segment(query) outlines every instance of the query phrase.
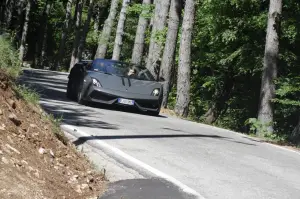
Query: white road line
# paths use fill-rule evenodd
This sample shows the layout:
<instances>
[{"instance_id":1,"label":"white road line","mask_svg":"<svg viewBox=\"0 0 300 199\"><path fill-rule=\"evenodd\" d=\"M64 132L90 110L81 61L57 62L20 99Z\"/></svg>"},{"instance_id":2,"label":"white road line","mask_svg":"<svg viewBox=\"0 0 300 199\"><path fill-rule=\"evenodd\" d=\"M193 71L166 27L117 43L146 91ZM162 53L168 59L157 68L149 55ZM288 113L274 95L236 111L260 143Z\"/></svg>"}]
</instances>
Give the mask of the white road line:
<instances>
[{"instance_id":1,"label":"white road line","mask_svg":"<svg viewBox=\"0 0 300 199\"><path fill-rule=\"evenodd\" d=\"M188 194L190 194L194 196L198 199L206 199L196 191L172 177L154 168L135 158L125 153L119 149L110 145L105 142L101 140L92 140L101 148L103 148L112 152L116 155L125 159L130 162L147 171L150 172L156 176L166 180L172 183L177 186L184 192ZM61 125L61 128L71 134L74 134L74 127L70 125ZM90 137L91 135L77 129L76 130L76 134L80 134L80 136L85 137Z\"/></svg>"}]
</instances>

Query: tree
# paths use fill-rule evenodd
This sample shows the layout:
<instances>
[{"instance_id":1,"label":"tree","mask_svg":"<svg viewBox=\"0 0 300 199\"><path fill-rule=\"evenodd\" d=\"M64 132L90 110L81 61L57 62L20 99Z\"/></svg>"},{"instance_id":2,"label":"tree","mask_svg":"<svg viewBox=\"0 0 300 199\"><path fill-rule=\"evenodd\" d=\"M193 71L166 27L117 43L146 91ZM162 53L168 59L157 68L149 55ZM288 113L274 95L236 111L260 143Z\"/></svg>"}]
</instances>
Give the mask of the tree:
<instances>
[{"instance_id":1,"label":"tree","mask_svg":"<svg viewBox=\"0 0 300 199\"><path fill-rule=\"evenodd\" d=\"M66 8L66 12L64 24L63 30L61 34L61 38L59 48L57 55L57 57L53 67L54 67L53 69L55 70L60 66L64 52L65 45L66 41L67 35L69 31L71 20L71 13L73 2L73 0L68 0Z\"/></svg>"},{"instance_id":2,"label":"tree","mask_svg":"<svg viewBox=\"0 0 300 199\"><path fill-rule=\"evenodd\" d=\"M163 44L164 42L162 41L163 37L161 39L157 39L157 37L161 37L162 36L165 29L170 4L170 0L156 0L155 10L151 35L150 43L149 48L148 57L146 65L147 69L157 78L159 74L159 63L160 61L163 48Z\"/></svg>"},{"instance_id":3,"label":"tree","mask_svg":"<svg viewBox=\"0 0 300 199\"><path fill-rule=\"evenodd\" d=\"M190 75L191 53L192 35L195 13L195 0L186 0L185 4L183 21L182 24L182 29L180 45L179 54L178 78L177 81L177 95L176 100L175 113L186 118L188 115L190 99Z\"/></svg>"},{"instance_id":4,"label":"tree","mask_svg":"<svg viewBox=\"0 0 300 199\"><path fill-rule=\"evenodd\" d=\"M28 28L30 20L30 15L32 3L32 0L27 0L26 11L25 17L25 21L23 27L22 36L20 44L19 55L19 60L22 61L23 61L24 56L25 52L26 39L27 39Z\"/></svg>"},{"instance_id":5,"label":"tree","mask_svg":"<svg viewBox=\"0 0 300 199\"><path fill-rule=\"evenodd\" d=\"M84 25L82 32L81 38L79 44L77 52L77 57L76 55L75 63L77 63L80 59L81 61L83 51L85 46L87 34L88 34L90 24L93 12L93 9L95 1L94 0L90 0L89 5L87 18Z\"/></svg>"},{"instance_id":6,"label":"tree","mask_svg":"<svg viewBox=\"0 0 300 199\"><path fill-rule=\"evenodd\" d=\"M119 60L120 58L122 43L122 41L124 33L124 28L126 17L126 13L127 7L130 2L130 0L123 0L122 6L121 10L117 27L116 35L114 45L113 54L112 59L115 60Z\"/></svg>"},{"instance_id":7,"label":"tree","mask_svg":"<svg viewBox=\"0 0 300 199\"><path fill-rule=\"evenodd\" d=\"M13 12L15 4L14 0L6 0L5 7L5 14L4 12L5 20L5 24L7 29L9 29L11 26L13 14Z\"/></svg>"},{"instance_id":8,"label":"tree","mask_svg":"<svg viewBox=\"0 0 300 199\"><path fill-rule=\"evenodd\" d=\"M116 17L118 5L118 0L112 0L111 3L111 5L109 15L105 22L102 32L99 38L98 47L96 53L95 58L105 58L106 53L108 45L109 40L111 35L113 24Z\"/></svg>"},{"instance_id":9,"label":"tree","mask_svg":"<svg viewBox=\"0 0 300 199\"><path fill-rule=\"evenodd\" d=\"M273 131L273 116L274 112L271 100L275 97L275 86L274 81L277 76L278 67L279 49L279 39L280 29L282 10L282 0L271 0L269 6L268 21L266 41L265 48L263 68L261 83L260 99L260 103L258 111L258 120L263 124L268 125L268 130L271 134ZM258 130L257 133L259 136L263 136L261 131Z\"/></svg>"},{"instance_id":10,"label":"tree","mask_svg":"<svg viewBox=\"0 0 300 199\"><path fill-rule=\"evenodd\" d=\"M81 27L82 16L83 4L83 0L79 0L76 7L77 7L75 15L76 15L75 28L75 38L73 42L73 48L71 58L69 69L70 72L75 63L78 51L79 41L80 43Z\"/></svg>"},{"instance_id":11,"label":"tree","mask_svg":"<svg viewBox=\"0 0 300 199\"><path fill-rule=\"evenodd\" d=\"M164 85L163 92L164 90L163 97L162 106L167 109L168 97L170 89L170 83L175 56L175 53L177 41L179 25L180 21L180 17L182 9L182 4L181 0L171 0L171 2L169 14L168 29L166 41L162 60L162 64L160 68L160 77L164 78Z\"/></svg>"},{"instance_id":12,"label":"tree","mask_svg":"<svg viewBox=\"0 0 300 199\"><path fill-rule=\"evenodd\" d=\"M146 9L143 9L143 10L140 15L139 18L134 44L131 60L132 63L137 64L141 64L144 50L145 36L146 31L149 23L149 19L148 19L144 16L150 12ZM147 6L151 4L151 0L143 0L143 6Z\"/></svg>"}]
</instances>

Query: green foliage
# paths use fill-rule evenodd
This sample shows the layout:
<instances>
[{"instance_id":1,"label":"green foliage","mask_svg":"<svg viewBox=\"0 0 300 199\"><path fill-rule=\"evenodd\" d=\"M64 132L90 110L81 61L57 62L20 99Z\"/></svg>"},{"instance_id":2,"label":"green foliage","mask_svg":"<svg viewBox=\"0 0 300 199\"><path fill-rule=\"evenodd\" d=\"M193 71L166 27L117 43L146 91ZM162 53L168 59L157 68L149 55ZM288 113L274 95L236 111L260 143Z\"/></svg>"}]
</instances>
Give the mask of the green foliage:
<instances>
[{"instance_id":1,"label":"green foliage","mask_svg":"<svg viewBox=\"0 0 300 199\"><path fill-rule=\"evenodd\" d=\"M271 134L268 130L268 128L270 124L266 123L263 123L256 118L249 118L249 119L245 121L245 125L249 125L250 127L250 132L251 134L255 134L257 132L262 135L267 136Z\"/></svg>"},{"instance_id":2,"label":"green foliage","mask_svg":"<svg viewBox=\"0 0 300 199\"><path fill-rule=\"evenodd\" d=\"M129 6L128 5L127 13L131 15L133 15L133 14L137 16L141 16L140 15L147 19L151 19L152 15L153 17L153 13L155 6L152 4L148 5L142 4L133 4Z\"/></svg>"},{"instance_id":3,"label":"green foliage","mask_svg":"<svg viewBox=\"0 0 300 199\"><path fill-rule=\"evenodd\" d=\"M23 99L27 102L32 104L37 105L39 102L40 97L38 93L32 89L24 85L17 85L14 87L15 93L16 91L17 96Z\"/></svg>"},{"instance_id":4,"label":"green foliage","mask_svg":"<svg viewBox=\"0 0 300 199\"><path fill-rule=\"evenodd\" d=\"M7 71L11 76L16 77L18 76L21 70L20 67L20 63L18 59L18 55L15 49L13 48L11 43L9 39L8 41L8 38L4 38L3 36L0 36L0 69L3 69Z\"/></svg>"},{"instance_id":5,"label":"green foliage","mask_svg":"<svg viewBox=\"0 0 300 199\"><path fill-rule=\"evenodd\" d=\"M63 119L63 117L62 116L58 117L55 117L55 116L51 114L47 114L44 119L45 119L51 122L52 124L52 131L58 140L59 140L65 145L69 144L68 143L68 139L65 136L60 127L61 123Z\"/></svg>"}]
</instances>

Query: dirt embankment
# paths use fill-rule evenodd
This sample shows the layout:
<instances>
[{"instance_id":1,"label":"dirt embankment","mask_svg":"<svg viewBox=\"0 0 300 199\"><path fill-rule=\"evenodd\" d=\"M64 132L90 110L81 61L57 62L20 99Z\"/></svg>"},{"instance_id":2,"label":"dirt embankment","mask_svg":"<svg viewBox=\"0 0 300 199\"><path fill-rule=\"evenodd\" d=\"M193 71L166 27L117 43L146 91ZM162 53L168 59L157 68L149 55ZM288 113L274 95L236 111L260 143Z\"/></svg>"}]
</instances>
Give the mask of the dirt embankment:
<instances>
[{"instance_id":1,"label":"dirt embankment","mask_svg":"<svg viewBox=\"0 0 300 199\"><path fill-rule=\"evenodd\" d=\"M98 173L93 170L91 165L84 156L76 151L74 145L69 143L65 145L52 133L53 125L49 120L45 119L45 113L39 108L27 103L23 100L17 97L11 86L9 78L0 70L0 199L14 198L15 199L24 198L28 199L57 198L75 199L96 198L104 191L106 182L103 175Z\"/></svg>"}]
</instances>

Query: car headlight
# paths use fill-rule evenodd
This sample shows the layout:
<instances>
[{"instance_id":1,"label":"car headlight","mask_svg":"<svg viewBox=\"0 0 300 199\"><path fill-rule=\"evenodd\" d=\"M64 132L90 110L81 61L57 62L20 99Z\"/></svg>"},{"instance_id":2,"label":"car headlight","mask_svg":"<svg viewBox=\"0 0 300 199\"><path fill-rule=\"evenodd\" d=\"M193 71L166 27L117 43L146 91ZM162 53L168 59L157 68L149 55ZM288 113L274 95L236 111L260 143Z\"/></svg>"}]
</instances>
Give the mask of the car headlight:
<instances>
[{"instance_id":1,"label":"car headlight","mask_svg":"<svg viewBox=\"0 0 300 199\"><path fill-rule=\"evenodd\" d=\"M100 87L102 87L100 83L97 79L93 78L92 77L92 82L93 86Z\"/></svg>"},{"instance_id":2,"label":"car headlight","mask_svg":"<svg viewBox=\"0 0 300 199\"><path fill-rule=\"evenodd\" d=\"M159 96L160 92L160 89L154 89L152 93L153 96Z\"/></svg>"}]
</instances>

